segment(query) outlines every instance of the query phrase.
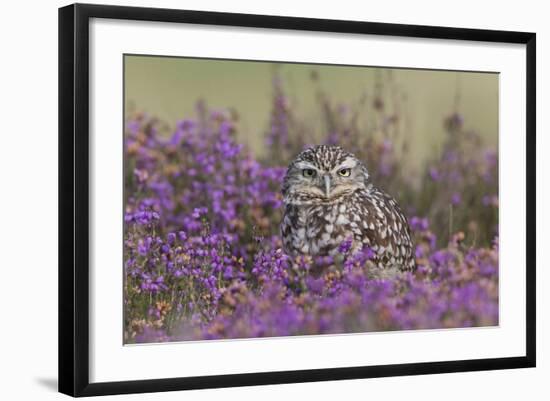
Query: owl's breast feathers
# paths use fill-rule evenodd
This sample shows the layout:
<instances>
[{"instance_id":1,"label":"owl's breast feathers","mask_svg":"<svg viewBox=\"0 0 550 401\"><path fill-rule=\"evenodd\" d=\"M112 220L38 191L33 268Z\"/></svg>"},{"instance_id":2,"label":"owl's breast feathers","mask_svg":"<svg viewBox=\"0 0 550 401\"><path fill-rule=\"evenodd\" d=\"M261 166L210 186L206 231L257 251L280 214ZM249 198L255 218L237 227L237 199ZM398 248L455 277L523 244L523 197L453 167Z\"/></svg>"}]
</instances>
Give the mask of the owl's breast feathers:
<instances>
[{"instance_id":1,"label":"owl's breast feathers","mask_svg":"<svg viewBox=\"0 0 550 401\"><path fill-rule=\"evenodd\" d=\"M377 188L371 187L367 189L361 189L333 203L307 204L286 204L284 217L281 227L284 249L288 255L335 255L339 253L339 247L345 240L352 239L352 252L360 250L367 246L373 250L375 255L373 261L380 268L396 268L403 271L414 270L415 265L413 245L407 220L394 199Z\"/></svg>"}]
</instances>

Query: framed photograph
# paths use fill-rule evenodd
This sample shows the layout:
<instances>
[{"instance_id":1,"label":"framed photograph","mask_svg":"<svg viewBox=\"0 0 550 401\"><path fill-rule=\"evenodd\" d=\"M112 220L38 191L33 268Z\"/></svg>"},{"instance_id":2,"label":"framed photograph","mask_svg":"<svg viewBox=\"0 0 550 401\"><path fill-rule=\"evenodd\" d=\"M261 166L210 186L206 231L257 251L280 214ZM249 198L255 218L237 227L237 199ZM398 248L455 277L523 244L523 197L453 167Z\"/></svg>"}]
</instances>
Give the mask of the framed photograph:
<instances>
[{"instance_id":1,"label":"framed photograph","mask_svg":"<svg viewBox=\"0 0 550 401\"><path fill-rule=\"evenodd\" d=\"M83 396L531 367L535 366L535 33L161 9L76 4L59 9L59 391L74 396Z\"/></svg>"}]
</instances>

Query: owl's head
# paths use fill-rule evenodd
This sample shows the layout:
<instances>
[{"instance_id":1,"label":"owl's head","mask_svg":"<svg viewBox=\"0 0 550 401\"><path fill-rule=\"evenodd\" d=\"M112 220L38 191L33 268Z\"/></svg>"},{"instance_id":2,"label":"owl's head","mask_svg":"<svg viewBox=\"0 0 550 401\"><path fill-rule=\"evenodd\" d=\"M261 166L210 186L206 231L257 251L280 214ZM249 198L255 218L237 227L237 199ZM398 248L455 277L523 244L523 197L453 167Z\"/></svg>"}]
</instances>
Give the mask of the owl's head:
<instances>
[{"instance_id":1,"label":"owl's head","mask_svg":"<svg viewBox=\"0 0 550 401\"><path fill-rule=\"evenodd\" d=\"M318 145L302 151L289 166L284 180L282 189L285 203L290 204L325 203L331 203L359 189L367 187L369 175L365 166L352 154L337 146Z\"/></svg>"}]
</instances>

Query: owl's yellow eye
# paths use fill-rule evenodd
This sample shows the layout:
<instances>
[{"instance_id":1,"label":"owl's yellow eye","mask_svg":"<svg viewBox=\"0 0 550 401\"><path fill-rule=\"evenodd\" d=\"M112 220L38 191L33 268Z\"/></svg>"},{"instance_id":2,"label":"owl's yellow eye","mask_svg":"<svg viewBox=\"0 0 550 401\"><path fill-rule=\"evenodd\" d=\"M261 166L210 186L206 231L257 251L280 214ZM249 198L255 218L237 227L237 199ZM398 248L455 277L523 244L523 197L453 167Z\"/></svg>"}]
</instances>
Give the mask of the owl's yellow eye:
<instances>
[{"instance_id":1,"label":"owl's yellow eye","mask_svg":"<svg viewBox=\"0 0 550 401\"><path fill-rule=\"evenodd\" d=\"M303 176L306 177L311 178L315 176L316 175L316 171L312 169L303 169Z\"/></svg>"},{"instance_id":2,"label":"owl's yellow eye","mask_svg":"<svg viewBox=\"0 0 550 401\"><path fill-rule=\"evenodd\" d=\"M338 171L338 174L343 177L347 177L350 176L351 172L351 169L349 168L343 168Z\"/></svg>"}]
</instances>

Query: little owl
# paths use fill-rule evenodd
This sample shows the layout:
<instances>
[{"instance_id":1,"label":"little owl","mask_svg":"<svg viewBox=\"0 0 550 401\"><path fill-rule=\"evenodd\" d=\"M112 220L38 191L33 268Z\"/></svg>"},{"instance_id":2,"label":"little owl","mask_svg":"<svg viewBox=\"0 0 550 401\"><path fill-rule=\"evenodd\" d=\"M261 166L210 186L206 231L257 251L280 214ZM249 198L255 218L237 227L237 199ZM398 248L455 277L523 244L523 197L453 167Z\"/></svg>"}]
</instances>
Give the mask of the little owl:
<instances>
[{"instance_id":1,"label":"little owl","mask_svg":"<svg viewBox=\"0 0 550 401\"><path fill-rule=\"evenodd\" d=\"M284 179L282 188L285 210L281 227L284 251L289 255L336 256L342 243L351 240L351 253L369 247L374 253L373 263L380 269L391 271L409 271L415 268L414 252L407 220L394 199L373 185L370 181L368 172L364 164L352 154L345 151L341 147L320 145L304 150L289 166Z\"/></svg>"}]
</instances>

